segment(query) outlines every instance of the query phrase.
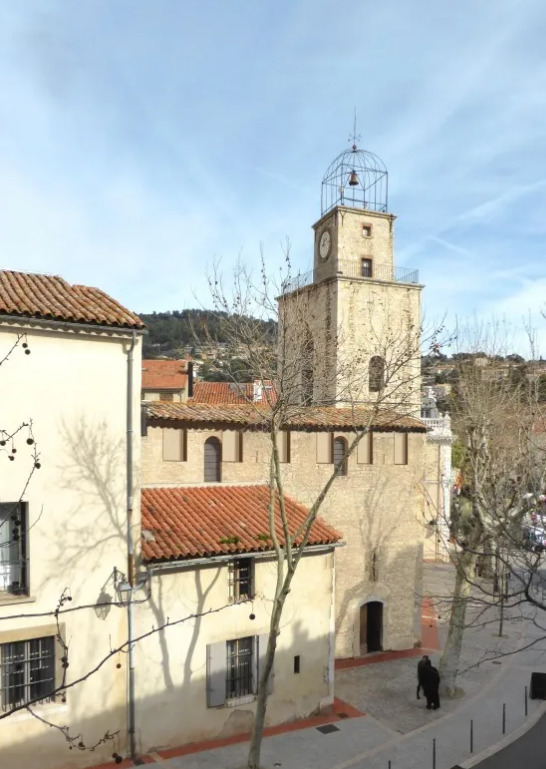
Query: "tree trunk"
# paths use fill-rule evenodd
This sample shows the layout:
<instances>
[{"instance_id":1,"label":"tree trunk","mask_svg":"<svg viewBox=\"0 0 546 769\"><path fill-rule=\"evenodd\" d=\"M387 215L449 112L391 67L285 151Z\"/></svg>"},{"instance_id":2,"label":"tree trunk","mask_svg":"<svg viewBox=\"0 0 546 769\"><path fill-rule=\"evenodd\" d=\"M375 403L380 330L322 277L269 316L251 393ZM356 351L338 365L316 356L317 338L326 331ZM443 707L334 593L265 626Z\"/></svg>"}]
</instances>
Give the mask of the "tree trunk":
<instances>
[{"instance_id":1,"label":"tree trunk","mask_svg":"<svg viewBox=\"0 0 546 769\"><path fill-rule=\"evenodd\" d=\"M247 769L260 769L260 758L267 703L269 679L272 671L278 635L279 635L280 623L283 607L290 588L291 575L287 575L282 591L275 601L271 619L267 650L263 669L260 673L255 717L250 742L247 763Z\"/></svg>"},{"instance_id":2,"label":"tree trunk","mask_svg":"<svg viewBox=\"0 0 546 769\"><path fill-rule=\"evenodd\" d=\"M477 556L472 553L461 554L457 564L456 579L455 583L447 638L440 662L441 689L444 695L452 698L456 693L456 679L459 667L465 624L466 613Z\"/></svg>"}]
</instances>

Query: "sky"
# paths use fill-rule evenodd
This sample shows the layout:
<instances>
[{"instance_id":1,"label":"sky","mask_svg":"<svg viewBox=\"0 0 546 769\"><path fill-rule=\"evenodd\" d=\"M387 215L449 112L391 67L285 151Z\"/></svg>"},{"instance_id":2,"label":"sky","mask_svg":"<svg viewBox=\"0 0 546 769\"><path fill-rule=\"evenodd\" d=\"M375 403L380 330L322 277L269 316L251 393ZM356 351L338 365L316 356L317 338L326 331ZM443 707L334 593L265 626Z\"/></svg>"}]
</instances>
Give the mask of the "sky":
<instances>
[{"instance_id":1,"label":"sky","mask_svg":"<svg viewBox=\"0 0 546 769\"><path fill-rule=\"evenodd\" d=\"M546 3L542 0L398 0L338 2L319 0L54 0L2 0L0 14L0 267L8 269L59 274L69 282L98 286L137 313L211 306L205 274L218 260L227 275L237 259L257 270L261 247L268 267L275 273L283 263L283 244L289 238L294 271L312 268L313 223L320 218L321 179L333 159L349 146L355 109L360 146L380 156L389 171L389 210L396 215L396 265L419 269L425 315L430 324L472 316L503 318L518 337L523 318L531 316L546 354L546 322L540 315L546 304Z\"/></svg>"}]
</instances>

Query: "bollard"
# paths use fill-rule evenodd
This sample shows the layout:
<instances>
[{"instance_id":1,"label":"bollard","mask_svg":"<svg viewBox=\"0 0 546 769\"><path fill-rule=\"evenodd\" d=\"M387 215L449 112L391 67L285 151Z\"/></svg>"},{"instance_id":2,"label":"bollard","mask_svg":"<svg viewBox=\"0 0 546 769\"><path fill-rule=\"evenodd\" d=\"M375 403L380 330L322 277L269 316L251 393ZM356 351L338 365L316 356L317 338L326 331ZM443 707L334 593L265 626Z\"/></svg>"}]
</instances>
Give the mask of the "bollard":
<instances>
[{"instance_id":1,"label":"bollard","mask_svg":"<svg viewBox=\"0 0 546 769\"><path fill-rule=\"evenodd\" d=\"M436 738L433 738L432 755L432 769L436 769Z\"/></svg>"},{"instance_id":2,"label":"bollard","mask_svg":"<svg viewBox=\"0 0 546 769\"><path fill-rule=\"evenodd\" d=\"M503 703L502 723L502 733L505 734L506 732L506 705L507 704Z\"/></svg>"},{"instance_id":3,"label":"bollard","mask_svg":"<svg viewBox=\"0 0 546 769\"><path fill-rule=\"evenodd\" d=\"M525 686L524 704L525 706L525 717L527 717L528 713L528 688L526 684Z\"/></svg>"},{"instance_id":4,"label":"bollard","mask_svg":"<svg viewBox=\"0 0 546 769\"><path fill-rule=\"evenodd\" d=\"M471 718L470 723L470 752L472 755L473 751L473 721Z\"/></svg>"}]
</instances>

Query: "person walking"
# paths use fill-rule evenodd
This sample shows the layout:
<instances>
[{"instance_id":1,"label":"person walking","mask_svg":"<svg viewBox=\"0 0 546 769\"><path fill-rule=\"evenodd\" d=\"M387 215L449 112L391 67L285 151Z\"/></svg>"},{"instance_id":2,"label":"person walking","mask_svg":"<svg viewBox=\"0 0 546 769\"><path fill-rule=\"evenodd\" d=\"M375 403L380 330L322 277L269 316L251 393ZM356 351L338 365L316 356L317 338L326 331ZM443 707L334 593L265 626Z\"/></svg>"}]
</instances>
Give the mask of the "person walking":
<instances>
[{"instance_id":1,"label":"person walking","mask_svg":"<svg viewBox=\"0 0 546 769\"><path fill-rule=\"evenodd\" d=\"M432 709L436 710L440 707L439 692L440 677L439 672L436 667L433 666L430 659L427 660L422 670L422 686L427 702L427 709Z\"/></svg>"},{"instance_id":2,"label":"person walking","mask_svg":"<svg viewBox=\"0 0 546 769\"><path fill-rule=\"evenodd\" d=\"M417 680L418 680L416 696L417 696L417 699L420 699L420 691L423 687L422 673L424 669L430 661L428 655L424 655L419 661L417 665Z\"/></svg>"}]
</instances>

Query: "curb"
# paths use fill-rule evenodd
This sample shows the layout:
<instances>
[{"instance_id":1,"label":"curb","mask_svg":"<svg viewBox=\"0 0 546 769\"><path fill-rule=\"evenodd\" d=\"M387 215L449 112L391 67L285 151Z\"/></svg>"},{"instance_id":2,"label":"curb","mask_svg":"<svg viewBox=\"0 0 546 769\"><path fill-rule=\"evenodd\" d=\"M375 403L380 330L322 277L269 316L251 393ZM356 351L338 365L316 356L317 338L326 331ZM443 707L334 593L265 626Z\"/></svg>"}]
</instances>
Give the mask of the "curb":
<instances>
[{"instance_id":1,"label":"curb","mask_svg":"<svg viewBox=\"0 0 546 769\"><path fill-rule=\"evenodd\" d=\"M478 754L460 764L460 769L470 769L506 747L521 737L535 725L546 712L546 702L543 702L538 708L536 712L530 717L519 727L501 740L490 747L483 750Z\"/></svg>"}]
</instances>

